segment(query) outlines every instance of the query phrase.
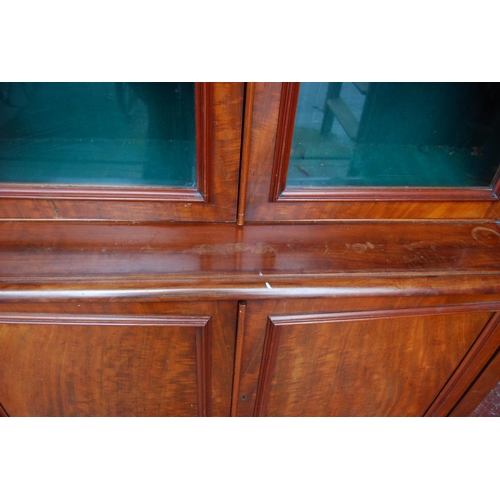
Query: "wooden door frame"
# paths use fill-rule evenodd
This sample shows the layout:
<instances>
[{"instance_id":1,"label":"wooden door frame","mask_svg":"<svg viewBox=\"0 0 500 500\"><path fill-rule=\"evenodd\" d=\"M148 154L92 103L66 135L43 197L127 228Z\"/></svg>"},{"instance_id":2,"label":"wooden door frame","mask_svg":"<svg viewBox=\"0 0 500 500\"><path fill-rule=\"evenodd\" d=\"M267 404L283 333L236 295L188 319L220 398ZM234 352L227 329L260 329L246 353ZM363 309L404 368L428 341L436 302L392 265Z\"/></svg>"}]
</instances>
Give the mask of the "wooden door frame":
<instances>
[{"instance_id":1,"label":"wooden door frame","mask_svg":"<svg viewBox=\"0 0 500 500\"><path fill-rule=\"evenodd\" d=\"M490 188L342 188L296 189L285 188L295 115L298 98L299 83L256 83L253 100L251 144L244 142L243 148L249 150L248 159L248 191L246 195L246 220L251 222L264 221L319 221L374 219L380 220L409 219L457 220L497 220L500 216L500 169Z\"/></svg>"},{"instance_id":2,"label":"wooden door frame","mask_svg":"<svg viewBox=\"0 0 500 500\"><path fill-rule=\"evenodd\" d=\"M108 220L119 221L212 221L231 222L236 220L236 210L240 156L244 83L195 83L197 188L191 189L123 186L125 187L53 186L34 184L0 184L0 219Z\"/></svg>"}]
</instances>

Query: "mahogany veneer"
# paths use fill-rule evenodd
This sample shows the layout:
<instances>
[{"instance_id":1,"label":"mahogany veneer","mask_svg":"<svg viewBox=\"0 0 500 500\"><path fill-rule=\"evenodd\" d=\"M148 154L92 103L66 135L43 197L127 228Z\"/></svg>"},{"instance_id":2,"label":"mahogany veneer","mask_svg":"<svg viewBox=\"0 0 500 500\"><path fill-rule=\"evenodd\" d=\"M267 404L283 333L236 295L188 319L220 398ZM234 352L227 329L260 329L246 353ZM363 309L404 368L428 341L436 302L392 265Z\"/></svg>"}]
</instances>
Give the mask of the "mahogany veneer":
<instances>
[{"instance_id":1,"label":"mahogany veneer","mask_svg":"<svg viewBox=\"0 0 500 500\"><path fill-rule=\"evenodd\" d=\"M0 221L0 402L8 415L448 415L471 389L500 346L500 232L497 224L359 223L300 225L150 224Z\"/></svg>"},{"instance_id":2,"label":"mahogany veneer","mask_svg":"<svg viewBox=\"0 0 500 500\"><path fill-rule=\"evenodd\" d=\"M298 86L290 83L211 83L196 85L197 184L196 190L15 185L0 185L0 415L275 416L466 415L500 378L500 170L490 188L443 189L286 189L286 179Z\"/></svg>"}]
</instances>

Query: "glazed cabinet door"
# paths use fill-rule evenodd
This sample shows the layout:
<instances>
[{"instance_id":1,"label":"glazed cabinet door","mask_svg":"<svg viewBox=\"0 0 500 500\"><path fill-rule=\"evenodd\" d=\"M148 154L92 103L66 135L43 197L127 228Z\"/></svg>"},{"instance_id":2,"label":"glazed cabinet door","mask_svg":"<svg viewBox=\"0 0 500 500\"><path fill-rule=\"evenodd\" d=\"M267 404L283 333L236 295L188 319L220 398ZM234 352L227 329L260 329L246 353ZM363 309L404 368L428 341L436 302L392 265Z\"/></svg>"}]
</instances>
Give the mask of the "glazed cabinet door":
<instances>
[{"instance_id":1,"label":"glazed cabinet door","mask_svg":"<svg viewBox=\"0 0 500 500\"><path fill-rule=\"evenodd\" d=\"M239 83L147 82L116 82L72 83L0 83L0 218L31 219L56 219L140 221L235 221L240 158L244 85Z\"/></svg>"},{"instance_id":2,"label":"glazed cabinet door","mask_svg":"<svg viewBox=\"0 0 500 500\"><path fill-rule=\"evenodd\" d=\"M133 305L103 304L86 305L70 304L47 307L18 308L14 311L0 313L0 403L8 416L229 416L233 367L236 302L205 303L137 304Z\"/></svg>"},{"instance_id":3,"label":"glazed cabinet door","mask_svg":"<svg viewBox=\"0 0 500 500\"><path fill-rule=\"evenodd\" d=\"M449 390L442 392L448 382L455 388L457 381L449 382L482 332L487 338L498 324L498 316L486 306L468 310L462 306L428 307L405 307L397 309L352 310L353 301L336 311L334 301L320 299L307 301L253 302L247 304L246 316L241 343L241 357L238 361L237 395L234 406L234 414L245 416L424 416L432 406L450 405ZM382 306L391 304L387 301L379 301Z\"/></svg>"},{"instance_id":4,"label":"glazed cabinet door","mask_svg":"<svg viewBox=\"0 0 500 500\"><path fill-rule=\"evenodd\" d=\"M497 138L500 131L500 85L496 83L370 83L364 82L276 83L249 83L247 117L252 120L252 129L244 144L243 165L248 165L245 220L250 221L298 221L375 219L497 219L499 211L500 181L500 151Z\"/></svg>"}]
</instances>

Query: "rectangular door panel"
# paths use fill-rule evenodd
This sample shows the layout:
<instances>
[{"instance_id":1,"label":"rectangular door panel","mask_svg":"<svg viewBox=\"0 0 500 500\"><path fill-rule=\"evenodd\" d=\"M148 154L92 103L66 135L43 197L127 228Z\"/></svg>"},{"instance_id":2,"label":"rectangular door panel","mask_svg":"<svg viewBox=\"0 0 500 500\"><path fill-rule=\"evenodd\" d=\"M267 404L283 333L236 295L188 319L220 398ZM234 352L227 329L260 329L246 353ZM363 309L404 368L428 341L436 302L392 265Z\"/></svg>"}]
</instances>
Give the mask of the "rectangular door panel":
<instances>
[{"instance_id":1,"label":"rectangular door panel","mask_svg":"<svg viewBox=\"0 0 500 500\"><path fill-rule=\"evenodd\" d=\"M0 402L9 416L218 416L229 415L233 346L227 339L235 334L230 322L222 328L218 320L206 315L111 315L35 314L3 313L0 318ZM235 315L236 309L232 304L225 304L220 308L226 310L228 322Z\"/></svg>"},{"instance_id":2,"label":"rectangular door panel","mask_svg":"<svg viewBox=\"0 0 500 500\"><path fill-rule=\"evenodd\" d=\"M239 415L271 416L423 416L454 372L492 316L490 311L465 312L452 306L445 313L442 308L411 309L318 314L268 315L266 328L264 317L257 318L247 314L247 328L244 345L242 376L239 382ZM256 357L257 352L263 353L260 362ZM257 323L266 336L257 331Z\"/></svg>"},{"instance_id":3,"label":"rectangular door panel","mask_svg":"<svg viewBox=\"0 0 500 500\"><path fill-rule=\"evenodd\" d=\"M191 83L187 82L151 83L77 83L0 83L0 218L150 221L235 221L239 170L244 83Z\"/></svg>"},{"instance_id":4,"label":"rectangular door panel","mask_svg":"<svg viewBox=\"0 0 500 500\"><path fill-rule=\"evenodd\" d=\"M254 86L251 96L252 133L242 149L248 152L248 187L246 195L245 221L295 221L383 219L496 219L498 215L500 184L497 141L495 135L499 122L500 87L496 84L433 84L299 83L258 82ZM432 113L426 112L426 107L434 109Z\"/></svg>"}]
</instances>

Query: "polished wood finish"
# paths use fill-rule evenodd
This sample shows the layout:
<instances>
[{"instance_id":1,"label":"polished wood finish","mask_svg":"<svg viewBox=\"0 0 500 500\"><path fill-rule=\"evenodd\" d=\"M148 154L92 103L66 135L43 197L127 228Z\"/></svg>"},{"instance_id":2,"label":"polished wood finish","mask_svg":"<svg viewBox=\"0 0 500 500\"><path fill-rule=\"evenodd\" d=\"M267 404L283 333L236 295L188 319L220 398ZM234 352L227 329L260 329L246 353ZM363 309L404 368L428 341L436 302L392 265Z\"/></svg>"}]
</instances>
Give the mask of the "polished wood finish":
<instances>
[{"instance_id":1,"label":"polished wood finish","mask_svg":"<svg viewBox=\"0 0 500 500\"><path fill-rule=\"evenodd\" d=\"M273 165L269 198L269 202L274 202L278 201L286 186L288 167L292 145L295 116L298 100L300 83L283 83L278 118L276 142Z\"/></svg>"},{"instance_id":2,"label":"polished wood finish","mask_svg":"<svg viewBox=\"0 0 500 500\"><path fill-rule=\"evenodd\" d=\"M31 219L159 221L236 221L236 211L242 124L243 97L244 85L240 83L215 83L211 84L196 84L196 109L197 159L199 166L197 173L198 188L194 190L146 188L109 188L67 187L7 184L0 186L0 219Z\"/></svg>"},{"instance_id":3,"label":"polished wood finish","mask_svg":"<svg viewBox=\"0 0 500 500\"><path fill-rule=\"evenodd\" d=\"M239 188L237 223L239 226L244 225L245 218L246 198L249 170L249 159L251 143L254 98L255 92L255 82L250 82L246 84L245 99L245 104L243 128L243 132Z\"/></svg>"},{"instance_id":4,"label":"polished wood finish","mask_svg":"<svg viewBox=\"0 0 500 500\"><path fill-rule=\"evenodd\" d=\"M288 189L284 190L276 201L317 202L344 201L350 201L355 202L376 200L381 201L398 201L417 200L434 201L438 200L447 201L458 201L463 202L479 200L492 201L497 201L500 197L490 188L465 188L461 189L451 188L388 188L366 187L366 188L294 189Z\"/></svg>"},{"instance_id":5,"label":"polished wood finish","mask_svg":"<svg viewBox=\"0 0 500 500\"><path fill-rule=\"evenodd\" d=\"M213 155L213 105L213 83L195 83L195 90L196 116L196 158L197 188L205 203L212 203L212 194L213 176L214 172L212 163Z\"/></svg>"},{"instance_id":6,"label":"polished wood finish","mask_svg":"<svg viewBox=\"0 0 500 500\"><path fill-rule=\"evenodd\" d=\"M431 224L370 224L245 226L225 225L127 224L50 222L2 222L0 226L0 298L3 303L23 301L79 301L236 300L281 297L344 297L465 295L469 301L492 300L500 291L500 233L496 225L457 224L450 226Z\"/></svg>"},{"instance_id":7,"label":"polished wood finish","mask_svg":"<svg viewBox=\"0 0 500 500\"><path fill-rule=\"evenodd\" d=\"M423 415L469 349L491 316L491 312L471 309L466 313L462 307L410 308L346 312L310 313L315 310L327 310L330 305L327 300L297 301L285 302L255 302L248 305L245 346L246 350L242 365L240 385L239 415L298 416L396 416ZM373 307L375 303L358 302L358 308ZM344 303L339 308L348 308L350 304Z\"/></svg>"},{"instance_id":8,"label":"polished wood finish","mask_svg":"<svg viewBox=\"0 0 500 500\"><path fill-rule=\"evenodd\" d=\"M249 179L247 198L247 221L306 221L310 222L359 219L378 220L426 219L441 220L480 219L498 220L500 216L500 205L497 182L492 188L464 189L383 189L379 188L355 189L285 189L288 150L283 150L290 144L293 131L293 118L292 105L294 101L290 94L298 92L297 86L290 90L290 84L270 83L258 83L255 90L253 121L254 130L250 155L250 169L252 173Z\"/></svg>"},{"instance_id":9,"label":"polished wood finish","mask_svg":"<svg viewBox=\"0 0 500 500\"><path fill-rule=\"evenodd\" d=\"M391 224L358 222L332 225L247 225L243 227L223 224L129 224L57 222L5 222L0 222L0 278L2 282L53 281L85 280L95 283L96 279L146 279L204 277L208 280L246 276L257 278L264 284L269 277L291 276L327 279L332 276L353 278L397 276L401 278L448 277L461 274L465 279L481 274L485 278L500 273L500 229L498 224L455 223L447 225L428 223L395 223Z\"/></svg>"},{"instance_id":10,"label":"polished wood finish","mask_svg":"<svg viewBox=\"0 0 500 500\"><path fill-rule=\"evenodd\" d=\"M241 366L245 334L246 307L246 303L243 301L239 303L237 329L237 333L235 357L235 362L233 386L232 397L231 416L237 416L237 408L239 397L239 382L241 374Z\"/></svg>"},{"instance_id":11,"label":"polished wood finish","mask_svg":"<svg viewBox=\"0 0 500 500\"><path fill-rule=\"evenodd\" d=\"M0 398L9 416L229 416L234 347L234 330L231 323L235 321L236 303L179 305L179 304L127 307L128 312L140 310L157 313L162 308L167 314L113 314L125 308L117 307L75 307L53 304L45 308L58 313L13 312L0 314ZM106 310L112 314L90 314L90 310ZM168 310L192 314L187 315L168 314Z\"/></svg>"},{"instance_id":12,"label":"polished wood finish","mask_svg":"<svg viewBox=\"0 0 500 500\"><path fill-rule=\"evenodd\" d=\"M495 353L500 345L500 312L496 312L491 319L473 347L457 368L453 376L448 382L427 412L427 416L447 416L452 410L456 403L470 387Z\"/></svg>"},{"instance_id":13,"label":"polished wood finish","mask_svg":"<svg viewBox=\"0 0 500 500\"><path fill-rule=\"evenodd\" d=\"M7 417L9 416L1 404L0 405L0 417Z\"/></svg>"},{"instance_id":14,"label":"polished wood finish","mask_svg":"<svg viewBox=\"0 0 500 500\"><path fill-rule=\"evenodd\" d=\"M441 295L462 296L468 301L492 301L500 292L500 232L495 224L460 224L448 225L405 223L392 224L284 225L263 226L209 225L76 223L62 222L0 222L0 304L10 302L92 301L237 300L282 297L312 297L437 296Z\"/></svg>"},{"instance_id":15,"label":"polished wood finish","mask_svg":"<svg viewBox=\"0 0 500 500\"><path fill-rule=\"evenodd\" d=\"M471 386L449 414L449 416L458 417L466 417L470 416L483 400L498 383L500 380L500 346L477 378L476 378Z\"/></svg>"},{"instance_id":16,"label":"polished wood finish","mask_svg":"<svg viewBox=\"0 0 500 500\"><path fill-rule=\"evenodd\" d=\"M380 339L364 370L373 369L379 358L389 357L390 344L401 350L408 340L414 353L431 351L429 342L437 342L436 359L422 358L443 368L415 383L420 394L412 407L405 398L393 413L381 401L364 391L348 414L416 414L437 397L456 368L463 365L465 343L472 342L493 312L500 310L500 233L496 224L370 223L295 225L158 224L5 221L0 223L0 313L3 323L0 341L1 386L0 401L9 415L26 414L30 398L38 399L28 384L34 373L27 360L33 361L47 383L35 408L37 414L121 415L152 414L245 415L279 413L273 398L289 398L286 384L274 389L280 352L303 356L324 346L335 365L341 352L329 332L332 324L349 345L348 357L366 356L371 337ZM99 400L102 381L90 375L77 388L88 396L79 401L72 400L59 375L67 380L93 368L105 375L108 390L120 383L123 391ZM184 374L173 374L191 382L179 385L178 405L166 403L172 389L160 375L166 352L173 352L171 360ZM141 357L130 361L131 373L123 379L118 362L139 349L144 340L147 348ZM482 357L462 375L475 377L489 360ZM396 345L386 334L387 329L415 332L408 338L395 333ZM312 373L302 381L312 387L327 387ZM91 352L95 365L82 366L81 349ZM149 395L143 410L136 409L138 391ZM287 415L304 412L297 406L284 410ZM335 414L339 400L323 410ZM43 362L34 358L39 350L47 353ZM466 328L459 341L449 335ZM282 339L291 339L285 350L278 348ZM303 333L307 338L304 354L300 354ZM405 364L414 368L419 361L404 359ZM153 379L147 374L150 366L156 367ZM492 336L487 345L493 348L497 338ZM393 371L403 358L394 358ZM430 341L422 331L436 334ZM322 367L320 379L331 369Z\"/></svg>"},{"instance_id":17,"label":"polished wood finish","mask_svg":"<svg viewBox=\"0 0 500 500\"><path fill-rule=\"evenodd\" d=\"M500 168L499 168L494 179L492 183L492 190L495 195L499 198L500 198Z\"/></svg>"},{"instance_id":18,"label":"polished wood finish","mask_svg":"<svg viewBox=\"0 0 500 500\"><path fill-rule=\"evenodd\" d=\"M246 85L245 126L242 132L243 84L209 84L196 87L198 107L197 137L206 139L197 151L207 168L198 171L198 191L160 193L132 190L123 198L81 199L46 190L41 198L28 188L0 197L0 323L0 412L9 415L207 415L217 416L288 415L453 415L463 411L500 374L498 366L500 297L500 205L491 196L500 194L498 178L487 200L480 199L487 190L447 190L445 200L419 190L371 191L369 201L353 190L332 202L332 190L285 190L286 173L298 84L259 83Z\"/></svg>"}]
</instances>

